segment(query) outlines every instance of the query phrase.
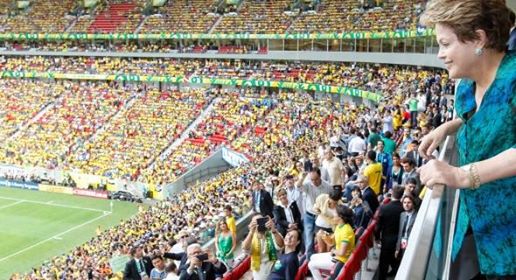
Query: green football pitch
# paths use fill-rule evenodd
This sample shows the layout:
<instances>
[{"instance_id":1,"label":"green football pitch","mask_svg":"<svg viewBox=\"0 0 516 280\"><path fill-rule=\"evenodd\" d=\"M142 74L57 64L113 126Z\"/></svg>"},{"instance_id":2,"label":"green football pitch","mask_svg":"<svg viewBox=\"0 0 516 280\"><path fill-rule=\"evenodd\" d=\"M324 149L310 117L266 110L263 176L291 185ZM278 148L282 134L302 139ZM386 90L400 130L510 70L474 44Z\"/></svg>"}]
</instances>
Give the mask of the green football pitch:
<instances>
[{"instance_id":1,"label":"green football pitch","mask_svg":"<svg viewBox=\"0 0 516 280\"><path fill-rule=\"evenodd\" d=\"M8 279L13 272L28 272L32 268L40 265L53 257L70 251L77 246L86 242L96 235L96 229L100 226L102 231L120 223L120 219L126 219L133 215L137 212L137 204L125 202L114 201L112 214L110 210L110 201L108 200L34 191L0 187L0 279Z\"/></svg>"}]
</instances>

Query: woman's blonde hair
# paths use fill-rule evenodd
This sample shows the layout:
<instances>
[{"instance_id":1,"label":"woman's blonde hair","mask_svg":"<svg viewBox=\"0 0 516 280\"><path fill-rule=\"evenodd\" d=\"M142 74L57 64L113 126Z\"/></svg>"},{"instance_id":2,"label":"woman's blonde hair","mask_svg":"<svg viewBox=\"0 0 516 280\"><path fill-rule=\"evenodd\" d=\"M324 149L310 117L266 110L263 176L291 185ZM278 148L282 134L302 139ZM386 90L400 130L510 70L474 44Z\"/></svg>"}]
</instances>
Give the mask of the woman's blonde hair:
<instances>
[{"instance_id":1,"label":"woman's blonde hair","mask_svg":"<svg viewBox=\"0 0 516 280\"><path fill-rule=\"evenodd\" d=\"M475 32L480 29L485 31L487 38L487 43L484 47L501 51L505 51L509 36L510 30L513 25L510 19L510 14L511 10L507 7L504 0L430 0L427 5L425 11L420 20L422 24L431 27L439 23L451 28L462 43L479 39L478 34Z\"/></svg>"}]
</instances>

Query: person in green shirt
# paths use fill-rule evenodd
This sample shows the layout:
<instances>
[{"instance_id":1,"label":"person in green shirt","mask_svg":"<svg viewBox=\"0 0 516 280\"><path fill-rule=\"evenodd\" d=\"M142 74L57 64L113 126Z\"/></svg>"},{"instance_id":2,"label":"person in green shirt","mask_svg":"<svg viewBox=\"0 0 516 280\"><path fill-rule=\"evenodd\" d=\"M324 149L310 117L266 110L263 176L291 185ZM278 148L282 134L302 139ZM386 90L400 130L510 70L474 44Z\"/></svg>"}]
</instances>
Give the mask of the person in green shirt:
<instances>
[{"instance_id":1,"label":"person in green shirt","mask_svg":"<svg viewBox=\"0 0 516 280\"><path fill-rule=\"evenodd\" d=\"M374 126L370 128L370 133L367 140L368 144L370 150L374 150L377 144L377 142L381 140L381 138L377 131L377 128Z\"/></svg>"},{"instance_id":2,"label":"person in green shirt","mask_svg":"<svg viewBox=\"0 0 516 280\"><path fill-rule=\"evenodd\" d=\"M228 267L232 267L234 259L234 252L236 248L236 235L230 231L226 221L222 219L217 223L215 239L216 239L215 245L216 247L216 254L219 259L226 263Z\"/></svg>"},{"instance_id":3,"label":"person in green shirt","mask_svg":"<svg viewBox=\"0 0 516 280\"><path fill-rule=\"evenodd\" d=\"M384 143L384 152L392 156L392 154L396 149L396 142L390 138L392 138L392 133L389 131L387 131L382 138L382 139Z\"/></svg>"},{"instance_id":4,"label":"person in green shirt","mask_svg":"<svg viewBox=\"0 0 516 280\"><path fill-rule=\"evenodd\" d=\"M414 128L417 126L417 121L418 105L419 99L418 101L417 97L415 93L411 96L413 97L409 99L408 103L411 119L411 127Z\"/></svg>"}]
</instances>

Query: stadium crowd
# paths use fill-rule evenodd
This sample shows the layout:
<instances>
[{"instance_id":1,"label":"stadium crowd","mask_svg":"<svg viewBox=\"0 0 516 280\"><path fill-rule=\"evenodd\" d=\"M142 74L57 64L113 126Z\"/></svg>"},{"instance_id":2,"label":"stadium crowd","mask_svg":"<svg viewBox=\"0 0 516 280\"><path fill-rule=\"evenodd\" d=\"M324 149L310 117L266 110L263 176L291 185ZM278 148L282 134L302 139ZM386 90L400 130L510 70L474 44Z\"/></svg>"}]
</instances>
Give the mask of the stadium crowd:
<instances>
[{"instance_id":1,"label":"stadium crowd","mask_svg":"<svg viewBox=\"0 0 516 280\"><path fill-rule=\"evenodd\" d=\"M431 128L432 118L418 116L412 120L409 112L401 111L405 102L411 110L415 102L416 110L442 106L445 98L437 99L432 96L429 103L421 108L417 106L420 100L408 93L432 88L443 92L445 81L438 73L409 83L410 90L403 92L396 106L396 99L387 99L375 109L349 104L342 106L329 100L314 99L312 95L282 91L272 96L265 92L257 92L245 97L236 93L223 96L208 119L196 128L191 137L221 135L235 146L240 145L253 161L247 165L225 172L207 182L194 184L171 201L162 202L141 211L138 216L101 234L68 254L56 257L27 275L19 276L24 279L36 279L40 277L64 279L75 279L84 277L106 279L123 273L112 271L108 261L114 256L141 253L146 256L161 255L177 258L179 256L163 253L170 252L173 241L183 236L185 231L200 242L214 236L215 224L221 219L227 205L232 205L234 214L239 218L251 208L260 214L274 217L278 210L270 211L255 203L256 189L267 189L275 201L280 198L276 193L280 189L287 189L289 205L296 200L303 223L305 218L313 213L310 209L316 197L311 202L307 195L299 195L300 188L292 187L298 177L304 185L316 182L318 175L330 188L334 183L348 197L346 190L371 186L375 191L373 199L369 196L363 200L373 201L377 195L389 193L396 185L407 187L407 191L417 196L422 189L419 185L414 192L408 189L412 183L407 176L401 176L401 184L391 182L391 161L380 159L380 170L386 165L384 183L380 187L378 177L370 178L366 174L372 174L369 166L378 166L376 156L370 157L373 150L389 159L391 154L401 159L402 169L409 173L410 167L418 164L419 159L412 159L414 147L423 134ZM306 233L308 226L296 225L303 230L303 243L325 242L319 237L322 233L314 230L311 235ZM142 93L135 87L127 93L112 93L122 105ZM359 199L359 192L346 201L347 205L367 210L369 206ZM73 104L79 102L64 91L60 96L77 111ZM187 258L183 258L178 273L189 273L185 263ZM150 91L148 102L164 97ZM276 225L268 224L269 230L274 232L281 227L276 219ZM198 104L194 96L184 95L193 104ZM382 153L378 143L383 143L388 153ZM146 103L142 102L142 107L136 106L133 111L144 110ZM61 82L64 88L75 85L71 82ZM99 87L99 92L108 84L90 84ZM190 144L187 140L181 150L187 151ZM127 111L118 118L124 120L131 111ZM446 120L447 116L441 115L439 123ZM344 253L349 257L352 246ZM315 220L314 224L323 229L320 223ZM188 213L180 217L173 213ZM116 135L116 129L107 134ZM112 114L108 105L107 115ZM316 269L315 261L310 267ZM190 163L190 157L183 162Z\"/></svg>"},{"instance_id":2,"label":"stadium crowd","mask_svg":"<svg viewBox=\"0 0 516 280\"><path fill-rule=\"evenodd\" d=\"M37 56L27 58L3 56L0 59L0 70L13 71L32 71L64 73L113 74L161 75L189 77L194 76L203 76L212 78L230 78L253 79L280 80L291 82L317 83L326 85L343 86L357 88L368 91L379 92L383 94L396 94L397 89L405 87L411 81L424 79L433 74L439 79L443 79L444 94L450 94L451 87L443 70L424 69L408 66L380 65L349 63L300 63L290 62L248 61L177 59L118 58L56 57L52 58ZM436 93L435 88L429 88L424 93Z\"/></svg>"},{"instance_id":3,"label":"stadium crowd","mask_svg":"<svg viewBox=\"0 0 516 280\"><path fill-rule=\"evenodd\" d=\"M49 112L40 116L19 138L28 134L38 136L19 142L14 139L4 145L2 157L8 163L21 165L28 164L22 155L32 153L31 163L43 167L61 167L81 170L85 173L157 183L167 183L207 156L221 144L229 145L244 152L254 140L240 133L246 132L258 137L251 127L261 119L256 117L240 118L239 114L255 115L257 111L252 102L223 99L204 123L196 127L190 138L195 141L185 142L175 150L168 159L157 161L154 168L146 170L150 163L171 143L175 140L209 101L200 101L204 96L200 91L190 90L159 92L151 86L128 84L129 93L124 92L121 97L116 94L125 87L117 84L114 94L105 93L111 91L109 83L98 83L91 87L91 93L102 98L94 101L93 107L97 111L95 123L86 122L79 116L69 115L79 104L86 109L84 101L92 97L76 96L72 92L81 85L70 82L57 82L54 91L60 106L50 106ZM388 113L393 119L393 127L400 128L401 118L411 114L425 126L434 115L449 116L451 109L444 95L451 92L453 85L441 71L426 70L393 66L379 66L352 64L284 64L218 61L188 60L184 61L172 60L155 61L142 59L118 59L59 58L51 59L36 57L24 59L7 57L0 60L0 66L3 70L24 71L53 71L65 73L127 73L184 76L198 75L223 78L264 79L311 82L346 86L380 92L384 95L384 105L391 100L398 108ZM52 142L59 142L53 152L45 151L43 139L54 138L55 134L51 128L67 127L66 122L75 127L79 134L70 134ZM1 133L14 134L13 126L20 124L14 119L14 114L22 114L15 118L29 120L34 116L20 110L4 115L11 130ZM192 115L189 110L153 111L162 107L167 102L182 104L187 108L194 103ZM115 168L109 164L114 151L108 152L105 147L118 146ZM426 105L439 99L436 108L427 110ZM27 103L21 101L12 103L12 109ZM411 104L402 104L411 93ZM96 130L105 125L105 129L97 135ZM181 120L175 124L166 120ZM242 89L240 94L252 91ZM8 80L15 84L20 80ZM129 98L135 102L126 104ZM410 105L418 101L420 106ZM58 108L60 113L52 115ZM116 113L116 118L110 119Z\"/></svg>"},{"instance_id":4,"label":"stadium crowd","mask_svg":"<svg viewBox=\"0 0 516 280\"><path fill-rule=\"evenodd\" d=\"M221 13L213 13L220 5L219 1L207 0L169 1L163 7L157 7L149 15L145 10L146 1L100 1L93 9L88 8L78 12L74 1L68 0L56 5L50 1L38 1L31 4L28 8L16 11L16 16L5 16L0 19L2 31L7 32L82 32L96 33L137 32L151 33L168 32L207 33L211 30L222 33L271 33L300 32L337 32L354 30L359 31L386 31L415 28L418 17L423 9L424 0L402 1L366 1L362 4L355 0L340 1L336 0L314 1L311 10L305 11L292 5L292 1L287 0L275 1L243 1L229 11ZM0 15L7 15L10 9L8 4L2 9L0 5Z\"/></svg>"}]
</instances>

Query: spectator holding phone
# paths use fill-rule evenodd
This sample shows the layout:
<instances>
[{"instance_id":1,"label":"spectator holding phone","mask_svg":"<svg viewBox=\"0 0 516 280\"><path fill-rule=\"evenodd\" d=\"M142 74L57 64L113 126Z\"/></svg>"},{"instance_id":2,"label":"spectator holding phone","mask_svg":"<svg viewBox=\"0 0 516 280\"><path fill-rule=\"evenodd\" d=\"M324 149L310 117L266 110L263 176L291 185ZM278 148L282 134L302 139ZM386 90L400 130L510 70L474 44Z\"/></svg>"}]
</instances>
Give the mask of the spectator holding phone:
<instances>
[{"instance_id":1,"label":"spectator holding phone","mask_svg":"<svg viewBox=\"0 0 516 280\"><path fill-rule=\"evenodd\" d=\"M282 236L276 229L273 220L269 217L256 214L249 225L249 232L242 245L243 250L247 252L251 257L251 267L253 279L258 280L266 280L274 264L278 259L278 251L284 246L284 242Z\"/></svg>"},{"instance_id":2,"label":"spectator holding phone","mask_svg":"<svg viewBox=\"0 0 516 280\"><path fill-rule=\"evenodd\" d=\"M214 280L221 277L227 270L226 266L216 258L210 257L210 255L202 250L201 245L197 243L193 243L187 247L187 252L188 260L186 264L187 265L187 269L181 271L179 280Z\"/></svg>"}]
</instances>

